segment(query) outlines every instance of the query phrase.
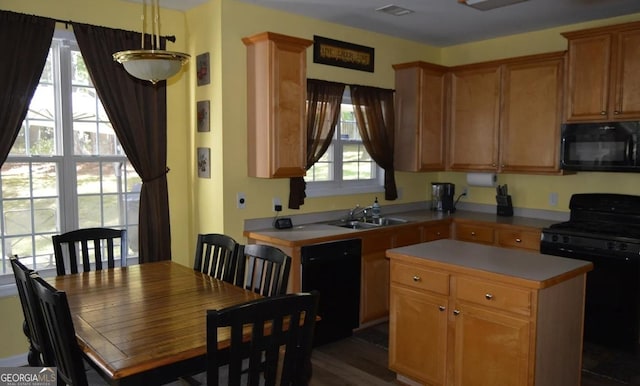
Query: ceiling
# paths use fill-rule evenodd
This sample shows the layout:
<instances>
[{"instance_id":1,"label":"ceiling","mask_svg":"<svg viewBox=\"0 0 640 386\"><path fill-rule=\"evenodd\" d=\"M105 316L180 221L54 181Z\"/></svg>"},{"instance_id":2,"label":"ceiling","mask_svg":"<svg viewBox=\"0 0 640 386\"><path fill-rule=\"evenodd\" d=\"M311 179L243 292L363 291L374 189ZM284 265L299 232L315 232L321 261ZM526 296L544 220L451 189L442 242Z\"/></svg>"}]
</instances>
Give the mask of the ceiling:
<instances>
[{"instance_id":1,"label":"ceiling","mask_svg":"<svg viewBox=\"0 0 640 386\"><path fill-rule=\"evenodd\" d=\"M529 0L491 10L481 11L459 3L458 0L229 0L242 2L302 15L338 24L357 28L431 45L442 47L542 29L640 12L640 0ZM189 9L211 0L159 0L161 7L183 10ZM392 16L375 10L391 4L415 11L405 16ZM140 2L144 0L127 0Z\"/></svg>"}]
</instances>

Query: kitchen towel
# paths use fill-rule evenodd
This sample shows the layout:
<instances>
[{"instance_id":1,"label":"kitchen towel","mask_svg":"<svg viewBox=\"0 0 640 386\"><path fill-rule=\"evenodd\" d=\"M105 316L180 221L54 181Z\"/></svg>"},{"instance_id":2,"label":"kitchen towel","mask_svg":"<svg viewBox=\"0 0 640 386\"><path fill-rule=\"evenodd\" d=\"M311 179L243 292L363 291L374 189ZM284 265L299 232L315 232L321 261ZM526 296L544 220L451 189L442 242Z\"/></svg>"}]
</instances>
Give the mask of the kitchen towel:
<instances>
[{"instance_id":1,"label":"kitchen towel","mask_svg":"<svg viewBox=\"0 0 640 386\"><path fill-rule=\"evenodd\" d=\"M495 173L467 173L467 183L469 186L490 187L496 187L497 177Z\"/></svg>"}]
</instances>

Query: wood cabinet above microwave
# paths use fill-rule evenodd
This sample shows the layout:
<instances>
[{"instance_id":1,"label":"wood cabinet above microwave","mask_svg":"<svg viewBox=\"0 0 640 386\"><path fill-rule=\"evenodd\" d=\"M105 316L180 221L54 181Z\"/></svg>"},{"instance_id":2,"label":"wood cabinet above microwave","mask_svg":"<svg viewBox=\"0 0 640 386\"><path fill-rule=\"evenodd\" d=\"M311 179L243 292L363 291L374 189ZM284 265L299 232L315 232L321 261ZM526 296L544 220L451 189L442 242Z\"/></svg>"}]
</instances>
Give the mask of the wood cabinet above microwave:
<instances>
[{"instance_id":1,"label":"wood cabinet above microwave","mask_svg":"<svg viewBox=\"0 0 640 386\"><path fill-rule=\"evenodd\" d=\"M640 22L622 24L565 33L561 34L568 39L568 73L566 111L566 122L575 122L625 120L636 120L640 118Z\"/></svg>"},{"instance_id":2,"label":"wood cabinet above microwave","mask_svg":"<svg viewBox=\"0 0 640 386\"><path fill-rule=\"evenodd\" d=\"M266 178L304 177L306 170L306 131L305 117L306 95L306 48L314 43L312 41L270 32L266 32L241 39L247 48L247 110L248 176Z\"/></svg>"}]
</instances>

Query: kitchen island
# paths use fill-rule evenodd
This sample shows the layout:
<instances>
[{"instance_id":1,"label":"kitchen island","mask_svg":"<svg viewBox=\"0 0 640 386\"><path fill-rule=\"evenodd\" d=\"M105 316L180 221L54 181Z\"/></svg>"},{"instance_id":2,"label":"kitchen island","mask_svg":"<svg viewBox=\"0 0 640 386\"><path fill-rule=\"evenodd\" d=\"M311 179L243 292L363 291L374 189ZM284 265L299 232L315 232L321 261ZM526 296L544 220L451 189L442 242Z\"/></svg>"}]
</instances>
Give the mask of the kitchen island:
<instances>
[{"instance_id":1,"label":"kitchen island","mask_svg":"<svg viewBox=\"0 0 640 386\"><path fill-rule=\"evenodd\" d=\"M442 385L494 385L579 386L581 377L582 339L586 274L593 267L590 262L544 255L538 253L445 239L388 250L386 254L390 259L390 332L389 365L401 381L411 384Z\"/></svg>"}]
</instances>

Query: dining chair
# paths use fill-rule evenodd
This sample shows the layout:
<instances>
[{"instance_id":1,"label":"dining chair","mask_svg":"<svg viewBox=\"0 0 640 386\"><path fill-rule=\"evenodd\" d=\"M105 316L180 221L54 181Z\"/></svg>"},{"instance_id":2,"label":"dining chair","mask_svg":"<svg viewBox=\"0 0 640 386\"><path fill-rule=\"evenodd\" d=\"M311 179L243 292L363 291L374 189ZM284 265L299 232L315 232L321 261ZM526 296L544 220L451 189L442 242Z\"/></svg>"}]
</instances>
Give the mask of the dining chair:
<instances>
[{"instance_id":1,"label":"dining chair","mask_svg":"<svg viewBox=\"0 0 640 386\"><path fill-rule=\"evenodd\" d=\"M38 299L35 293L30 275L34 272L19 261L18 256L12 256L10 260L14 275L20 301L25 319L23 326L24 333L27 335L29 342L28 362L30 366L43 366L50 367L55 366L53 353L49 343L42 313Z\"/></svg>"},{"instance_id":2,"label":"dining chair","mask_svg":"<svg viewBox=\"0 0 640 386\"><path fill-rule=\"evenodd\" d=\"M232 237L222 234L198 234L196 251L194 263L194 270L204 273L221 280L234 284L237 276L238 262L238 255L241 245L235 241Z\"/></svg>"},{"instance_id":3,"label":"dining chair","mask_svg":"<svg viewBox=\"0 0 640 386\"><path fill-rule=\"evenodd\" d=\"M54 355L59 379L67 385L76 386L88 386L88 382L81 351L76 339L75 329L73 323L65 291L57 290L37 274L31 273L34 289L41 307L45 326Z\"/></svg>"},{"instance_id":4,"label":"dining chair","mask_svg":"<svg viewBox=\"0 0 640 386\"><path fill-rule=\"evenodd\" d=\"M103 269L103 255L106 251L107 265L108 268L114 268L116 260L119 260L120 266L126 266L127 250L127 233L125 229L96 228L85 228L58 235L51 236L54 247L57 275L62 275L79 272L79 266L82 266L82 271L86 272L91 271L92 265L96 271ZM116 253L116 240L120 241L119 253ZM68 263L68 269L64 266ZM80 259L77 257L80 253Z\"/></svg>"},{"instance_id":5,"label":"dining chair","mask_svg":"<svg viewBox=\"0 0 640 386\"><path fill-rule=\"evenodd\" d=\"M237 386L241 384L256 386L260 384L288 386L301 386L308 385L311 375L311 362L312 344L319 297L319 292L314 291L306 293L287 294L279 296L262 298L246 303L219 310L207 310L207 350L206 363L207 385L212 386L222 385ZM226 338L227 334L230 342L228 347L218 347L218 337Z\"/></svg>"},{"instance_id":6,"label":"dining chair","mask_svg":"<svg viewBox=\"0 0 640 386\"><path fill-rule=\"evenodd\" d=\"M249 244L241 247L239 253L239 273L235 283L237 285L265 296L274 296L286 294L291 264L291 257L278 248L269 245Z\"/></svg>"}]
</instances>

